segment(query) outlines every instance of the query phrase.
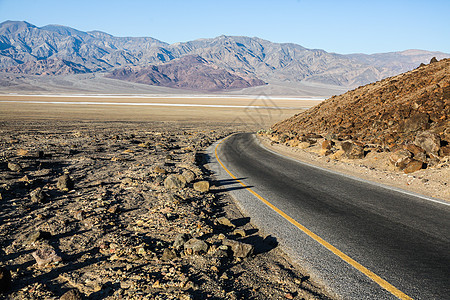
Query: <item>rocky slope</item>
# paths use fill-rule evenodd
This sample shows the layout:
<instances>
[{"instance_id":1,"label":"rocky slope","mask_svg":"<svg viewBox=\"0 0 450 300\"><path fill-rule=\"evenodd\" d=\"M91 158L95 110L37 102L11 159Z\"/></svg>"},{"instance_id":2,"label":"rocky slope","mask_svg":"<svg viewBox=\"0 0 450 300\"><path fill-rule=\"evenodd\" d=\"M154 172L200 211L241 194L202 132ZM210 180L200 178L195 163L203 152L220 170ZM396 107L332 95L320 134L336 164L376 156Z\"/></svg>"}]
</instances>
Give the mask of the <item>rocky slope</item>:
<instances>
[{"instance_id":1,"label":"rocky slope","mask_svg":"<svg viewBox=\"0 0 450 300\"><path fill-rule=\"evenodd\" d=\"M45 60L32 61L15 66L10 67L3 69L7 73L23 74L38 75L59 75L78 74L91 73L92 71L80 64L60 59L43 59Z\"/></svg>"},{"instance_id":2,"label":"rocky slope","mask_svg":"<svg viewBox=\"0 0 450 300\"><path fill-rule=\"evenodd\" d=\"M6 21L0 24L0 70L30 62L46 59L59 59L81 65L91 71L108 71L126 66L145 66L149 64L161 64L186 55L197 55L211 63L230 72L237 72L246 76L259 78L267 82L311 82L350 87L354 87L378 80L410 70L427 61L435 55L438 59L450 56L446 53L422 51L409 51L369 55L360 54L346 55L331 53L317 49L308 49L296 44L284 43L274 43L258 38L231 36L221 36L210 39L202 39L170 45L152 38L115 37L99 31L82 32L72 28L56 25L45 26L40 28L25 22ZM29 74L37 71L29 68L23 68L18 71Z\"/></svg>"},{"instance_id":3,"label":"rocky slope","mask_svg":"<svg viewBox=\"0 0 450 300\"><path fill-rule=\"evenodd\" d=\"M138 56L153 56L153 50L159 47L167 44L152 38L118 38L105 33L96 31L92 32L84 32L68 27L56 25L45 26L40 28L26 22L7 21L0 24L0 65L2 69L7 67L19 65L23 63L45 59L56 58L84 65L87 69L102 70L121 65L133 64L138 61Z\"/></svg>"},{"instance_id":4,"label":"rocky slope","mask_svg":"<svg viewBox=\"0 0 450 300\"><path fill-rule=\"evenodd\" d=\"M188 89L213 91L237 88L244 88L266 84L259 79L249 78L246 79L209 63L199 56L188 55L161 65L152 65L140 67L128 67L117 69L108 74L106 77L134 82L167 87Z\"/></svg>"},{"instance_id":5,"label":"rocky slope","mask_svg":"<svg viewBox=\"0 0 450 300\"><path fill-rule=\"evenodd\" d=\"M310 143L311 139L326 138L322 145L323 155L330 155L333 159L343 156L349 159L362 158L369 152L378 152L387 151L391 153L389 159L394 166L408 173L423 168L439 165L449 160L450 150L450 58L438 62L434 59L429 65L422 66L412 71L355 89L342 95L333 97L313 108L274 125L274 140L295 144ZM304 148L310 147L304 144Z\"/></svg>"}]
</instances>

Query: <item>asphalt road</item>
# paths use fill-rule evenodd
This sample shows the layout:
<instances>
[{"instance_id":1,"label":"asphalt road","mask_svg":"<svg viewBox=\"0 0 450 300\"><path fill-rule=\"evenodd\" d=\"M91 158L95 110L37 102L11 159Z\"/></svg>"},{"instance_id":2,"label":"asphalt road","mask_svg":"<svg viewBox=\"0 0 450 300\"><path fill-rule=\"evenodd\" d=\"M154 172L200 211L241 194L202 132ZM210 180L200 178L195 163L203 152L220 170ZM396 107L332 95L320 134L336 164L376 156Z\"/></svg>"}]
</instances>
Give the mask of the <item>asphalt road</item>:
<instances>
[{"instance_id":1,"label":"asphalt road","mask_svg":"<svg viewBox=\"0 0 450 300\"><path fill-rule=\"evenodd\" d=\"M403 192L346 176L283 157L264 148L252 134L235 134L210 148L211 166L219 181L233 194L241 208L264 233L274 235L288 254L334 294L343 299L393 299L410 297L414 299L450 299L450 207L448 202ZM231 180L230 173L242 183ZM383 284L378 283L373 279L378 276ZM356 267L348 262L345 257L356 263ZM274 207L269 207L261 198L269 202ZM220 163L229 171L224 170Z\"/></svg>"}]
</instances>

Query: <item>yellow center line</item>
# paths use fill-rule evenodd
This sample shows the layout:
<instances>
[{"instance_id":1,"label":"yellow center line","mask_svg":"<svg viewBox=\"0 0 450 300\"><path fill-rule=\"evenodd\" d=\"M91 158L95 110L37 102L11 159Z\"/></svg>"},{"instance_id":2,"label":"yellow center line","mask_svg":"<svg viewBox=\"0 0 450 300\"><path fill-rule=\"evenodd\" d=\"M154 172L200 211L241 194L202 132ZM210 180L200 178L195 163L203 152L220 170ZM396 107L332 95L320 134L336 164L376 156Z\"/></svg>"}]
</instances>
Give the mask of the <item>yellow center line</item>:
<instances>
[{"instance_id":1,"label":"yellow center line","mask_svg":"<svg viewBox=\"0 0 450 300\"><path fill-rule=\"evenodd\" d=\"M218 146L230 137L227 137L217 144L215 151L215 156L218 162L221 166L234 180L240 184L252 194L288 221L323 246L340 258L371 279L383 288L395 296L400 299L413 299L376 274L365 267L338 249L313 232L302 225L264 198L254 191L235 176L228 170L219 158L218 153Z\"/></svg>"}]
</instances>

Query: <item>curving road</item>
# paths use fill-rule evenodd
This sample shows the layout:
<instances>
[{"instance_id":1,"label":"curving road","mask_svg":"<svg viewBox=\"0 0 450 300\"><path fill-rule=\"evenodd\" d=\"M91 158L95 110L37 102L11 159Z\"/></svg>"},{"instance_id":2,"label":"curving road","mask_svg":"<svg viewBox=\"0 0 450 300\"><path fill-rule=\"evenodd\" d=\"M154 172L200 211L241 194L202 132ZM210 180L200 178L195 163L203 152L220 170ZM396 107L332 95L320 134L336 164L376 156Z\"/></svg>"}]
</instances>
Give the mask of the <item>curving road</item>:
<instances>
[{"instance_id":1,"label":"curving road","mask_svg":"<svg viewBox=\"0 0 450 300\"><path fill-rule=\"evenodd\" d=\"M313 277L324 285L340 299L450 299L450 204L446 202L392 189L316 167L283 157L264 148L252 134L236 134L210 147L211 166L217 178L233 195L241 207L251 218L252 222L268 234L274 235L289 255L308 270ZM239 180L230 181L233 176Z\"/></svg>"}]
</instances>

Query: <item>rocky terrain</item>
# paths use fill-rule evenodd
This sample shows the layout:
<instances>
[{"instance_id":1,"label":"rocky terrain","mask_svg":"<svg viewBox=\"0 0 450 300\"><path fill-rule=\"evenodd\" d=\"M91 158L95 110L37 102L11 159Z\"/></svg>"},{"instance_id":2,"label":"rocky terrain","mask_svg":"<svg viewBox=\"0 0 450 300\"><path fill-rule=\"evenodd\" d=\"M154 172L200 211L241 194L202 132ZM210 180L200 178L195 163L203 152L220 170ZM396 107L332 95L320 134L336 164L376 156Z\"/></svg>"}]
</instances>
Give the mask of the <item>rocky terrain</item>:
<instances>
[{"instance_id":1,"label":"rocky terrain","mask_svg":"<svg viewBox=\"0 0 450 300\"><path fill-rule=\"evenodd\" d=\"M78 64L68 61L60 59L43 59L45 60L32 61L15 66L5 68L3 71L9 74L19 74L42 75L58 75L79 74L90 73L91 71L82 65Z\"/></svg>"},{"instance_id":2,"label":"rocky terrain","mask_svg":"<svg viewBox=\"0 0 450 300\"><path fill-rule=\"evenodd\" d=\"M153 52L160 47L168 44L152 38L123 38L115 37L100 31L84 32L68 27L56 25L50 25L39 28L27 22L13 21L7 21L0 24L0 64L3 68L17 65L28 62L52 58L65 60L84 65L88 69L92 71L104 70L113 66L120 66L136 62L138 60L137 56L153 56Z\"/></svg>"},{"instance_id":3,"label":"rocky terrain","mask_svg":"<svg viewBox=\"0 0 450 300\"><path fill-rule=\"evenodd\" d=\"M236 74L225 70L209 63L199 56L188 55L161 65L151 65L140 67L127 67L114 70L105 77L152 85L176 88L211 91L223 90L227 89L246 88L254 86L264 85L265 83L259 79L251 78L244 79Z\"/></svg>"},{"instance_id":4,"label":"rocky terrain","mask_svg":"<svg viewBox=\"0 0 450 300\"><path fill-rule=\"evenodd\" d=\"M71 74L71 72L110 72L117 68L140 66L145 68L149 65L159 65L189 55L199 56L210 64L232 73L238 73L240 77L258 78L270 84L279 82L288 83L318 83L335 86L354 87L372 82L416 68L421 63L426 63L434 56L440 59L450 56L445 53L415 50L368 55L362 54L341 55L318 49L308 49L296 44L288 43L275 43L255 37L231 36L221 36L209 39L200 39L171 45L149 37L136 38L132 37L115 37L99 31L84 32L68 27L57 25L38 27L26 22L7 21L0 24L0 69L4 72L21 72L21 74ZM64 64L69 67L59 70L51 60L57 64Z\"/></svg>"},{"instance_id":5,"label":"rocky terrain","mask_svg":"<svg viewBox=\"0 0 450 300\"><path fill-rule=\"evenodd\" d=\"M356 160L370 157L374 160L378 160L376 165L381 168L387 166L405 173L410 173L429 168L449 168L450 157L450 59L440 60L432 59L430 64L421 66L415 70L374 83L348 92L342 95L332 97L313 108L274 125L271 131L262 132L275 142L306 149L320 142L320 154L334 159L343 159Z\"/></svg>"},{"instance_id":6,"label":"rocky terrain","mask_svg":"<svg viewBox=\"0 0 450 300\"><path fill-rule=\"evenodd\" d=\"M328 295L304 273L289 262L278 248L275 237L267 236L251 225L249 218L242 216L225 192L227 188L210 177L202 150L214 141L230 133L232 129L215 129L210 127L174 126L169 122L119 122L17 121L10 119L2 121L0 131L0 299L330 299Z\"/></svg>"}]
</instances>

